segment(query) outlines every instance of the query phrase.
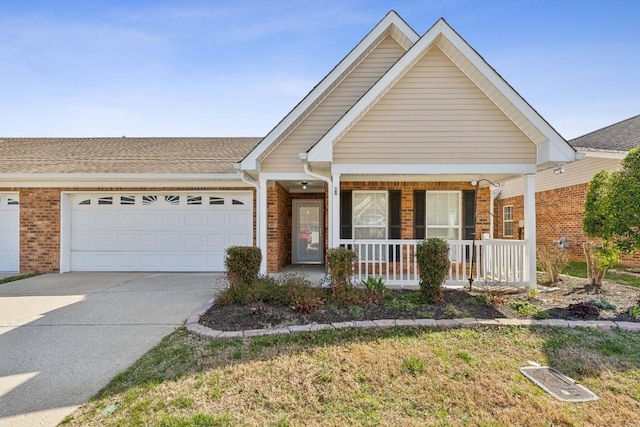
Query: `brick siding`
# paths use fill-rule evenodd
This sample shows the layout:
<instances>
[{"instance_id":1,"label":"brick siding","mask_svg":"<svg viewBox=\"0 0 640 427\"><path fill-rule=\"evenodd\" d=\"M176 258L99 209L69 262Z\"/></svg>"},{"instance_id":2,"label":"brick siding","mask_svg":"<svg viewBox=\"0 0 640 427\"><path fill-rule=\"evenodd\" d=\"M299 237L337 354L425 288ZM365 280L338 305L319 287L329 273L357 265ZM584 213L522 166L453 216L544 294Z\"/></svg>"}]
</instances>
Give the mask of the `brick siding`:
<instances>
[{"instance_id":1,"label":"brick siding","mask_svg":"<svg viewBox=\"0 0 640 427\"><path fill-rule=\"evenodd\" d=\"M568 249L570 260L575 261L585 261L582 245L588 240L582 231L582 222L584 214L584 201L589 183L585 183L536 193L536 242L537 246L551 245L554 240L558 240L562 237L567 238L569 245ZM517 238L518 221L524 219L523 196L495 200L495 236L499 238L511 238L503 235L503 206L514 205L514 238ZM640 255L622 257L622 264L629 266L640 266Z\"/></svg>"}]
</instances>

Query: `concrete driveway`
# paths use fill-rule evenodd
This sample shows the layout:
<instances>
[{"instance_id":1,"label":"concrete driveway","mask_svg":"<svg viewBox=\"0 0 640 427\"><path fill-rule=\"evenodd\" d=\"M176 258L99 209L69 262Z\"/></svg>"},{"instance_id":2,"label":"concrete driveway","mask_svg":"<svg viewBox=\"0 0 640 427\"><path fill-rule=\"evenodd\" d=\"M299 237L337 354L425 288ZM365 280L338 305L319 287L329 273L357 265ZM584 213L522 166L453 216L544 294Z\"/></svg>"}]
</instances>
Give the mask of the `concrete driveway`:
<instances>
[{"instance_id":1,"label":"concrete driveway","mask_svg":"<svg viewBox=\"0 0 640 427\"><path fill-rule=\"evenodd\" d=\"M104 386L117 374L129 366L167 335L183 324L186 317L207 302L221 286L219 273L66 273L44 275L0 285L0 426L46 426L55 425Z\"/></svg>"}]
</instances>

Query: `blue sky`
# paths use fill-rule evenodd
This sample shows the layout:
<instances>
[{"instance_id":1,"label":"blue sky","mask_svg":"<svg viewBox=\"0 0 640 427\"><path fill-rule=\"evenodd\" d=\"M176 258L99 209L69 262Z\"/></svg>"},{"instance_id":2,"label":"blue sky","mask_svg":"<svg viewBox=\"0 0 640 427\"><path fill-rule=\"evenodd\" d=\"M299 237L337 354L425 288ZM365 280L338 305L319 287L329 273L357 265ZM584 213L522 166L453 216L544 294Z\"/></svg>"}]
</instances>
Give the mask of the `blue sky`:
<instances>
[{"instance_id":1,"label":"blue sky","mask_svg":"<svg viewBox=\"0 0 640 427\"><path fill-rule=\"evenodd\" d=\"M440 17L444 17L532 106L568 140L640 113L640 1L476 1L454 0L355 1L347 0L300 1L238 0L230 1L58 0L0 0L0 136L263 136L345 56L390 9L394 9L421 35Z\"/></svg>"}]
</instances>

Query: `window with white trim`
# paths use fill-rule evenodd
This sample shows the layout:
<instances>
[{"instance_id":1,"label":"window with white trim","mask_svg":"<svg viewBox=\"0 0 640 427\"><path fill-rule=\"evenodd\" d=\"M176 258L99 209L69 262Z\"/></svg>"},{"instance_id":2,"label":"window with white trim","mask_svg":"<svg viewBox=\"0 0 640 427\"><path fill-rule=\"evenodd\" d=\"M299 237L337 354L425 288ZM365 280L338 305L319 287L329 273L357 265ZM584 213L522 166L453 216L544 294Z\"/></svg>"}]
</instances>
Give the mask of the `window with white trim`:
<instances>
[{"instance_id":1,"label":"window with white trim","mask_svg":"<svg viewBox=\"0 0 640 427\"><path fill-rule=\"evenodd\" d=\"M353 235L355 239L387 239L387 203L388 199L386 191L353 191L353 208L352 212L353 218Z\"/></svg>"},{"instance_id":2,"label":"window with white trim","mask_svg":"<svg viewBox=\"0 0 640 427\"><path fill-rule=\"evenodd\" d=\"M513 237L513 221L514 223L513 214L513 205L503 206L503 237Z\"/></svg>"},{"instance_id":3,"label":"window with white trim","mask_svg":"<svg viewBox=\"0 0 640 427\"><path fill-rule=\"evenodd\" d=\"M438 237L447 240L457 240L461 238L461 191L426 191L426 237Z\"/></svg>"}]
</instances>

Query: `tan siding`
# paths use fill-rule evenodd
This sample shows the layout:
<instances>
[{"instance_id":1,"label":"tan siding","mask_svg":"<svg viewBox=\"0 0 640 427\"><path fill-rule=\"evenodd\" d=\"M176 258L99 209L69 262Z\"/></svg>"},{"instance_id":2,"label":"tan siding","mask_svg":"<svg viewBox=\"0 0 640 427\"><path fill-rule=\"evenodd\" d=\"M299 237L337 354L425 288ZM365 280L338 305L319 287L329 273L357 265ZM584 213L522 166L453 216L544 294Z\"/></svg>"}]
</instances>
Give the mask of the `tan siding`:
<instances>
[{"instance_id":1,"label":"tan siding","mask_svg":"<svg viewBox=\"0 0 640 427\"><path fill-rule=\"evenodd\" d=\"M334 163L495 163L536 163L536 148L532 141L517 128L470 79L466 76L435 46L408 71L354 127L348 131L334 147Z\"/></svg>"},{"instance_id":2,"label":"tan siding","mask_svg":"<svg viewBox=\"0 0 640 427\"><path fill-rule=\"evenodd\" d=\"M452 62L456 64L463 73L470 77L477 86L515 123L519 126L522 131L533 141L537 143L545 142L547 138L521 113L510 102L462 53L447 39L439 37L437 44L444 54L448 56Z\"/></svg>"},{"instance_id":3,"label":"tan siding","mask_svg":"<svg viewBox=\"0 0 640 427\"><path fill-rule=\"evenodd\" d=\"M265 158L261 165L261 172L303 172L302 165L298 153L306 151L322 137L342 116L397 60L405 51L391 36L387 36L322 102L302 123Z\"/></svg>"},{"instance_id":4,"label":"tan siding","mask_svg":"<svg viewBox=\"0 0 640 427\"><path fill-rule=\"evenodd\" d=\"M603 169L612 170L620 168L620 160L588 157L583 160L564 165L565 172L560 175L554 174L553 169L546 170L541 172L536 175L536 192L541 192L590 182L594 174ZM500 198L503 199L522 195L524 190L522 178L518 178L504 183L501 190Z\"/></svg>"}]
</instances>

